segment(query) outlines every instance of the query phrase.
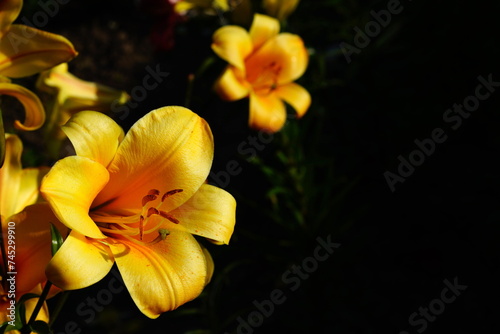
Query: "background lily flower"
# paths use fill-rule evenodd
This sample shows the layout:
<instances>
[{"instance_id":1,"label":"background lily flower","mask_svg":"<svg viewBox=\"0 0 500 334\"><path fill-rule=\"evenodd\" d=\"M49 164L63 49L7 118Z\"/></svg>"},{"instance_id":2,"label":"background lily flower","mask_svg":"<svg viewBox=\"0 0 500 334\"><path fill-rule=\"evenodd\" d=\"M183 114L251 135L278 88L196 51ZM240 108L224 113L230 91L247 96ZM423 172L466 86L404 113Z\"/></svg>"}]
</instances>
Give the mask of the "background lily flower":
<instances>
[{"instance_id":1,"label":"background lily flower","mask_svg":"<svg viewBox=\"0 0 500 334\"><path fill-rule=\"evenodd\" d=\"M110 111L112 106L126 103L131 97L124 91L118 90L108 86L93 82L85 81L75 76L69 72L67 63L63 63L41 73L38 78L36 85L37 89L53 95L54 99L49 114L49 120L46 125L47 133L53 135L59 140L65 137L65 134L60 130L60 126L66 123L72 115L79 111L90 110L105 112Z\"/></svg>"},{"instance_id":2,"label":"background lily flower","mask_svg":"<svg viewBox=\"0 0 500 334\"><path fill-rule=\"evenodd\" d=\"M63 36L40 30L29 26L17 24L12 24L18 16L23 5L23 0L4 0L0 2L0 75L12 78L17 78L29 76L50 68L61 63L69 61L77 55L72 43Z\"/></svg>"},{"instance_id":3,"label":"background lily flower","mask_svg":"<svg viewBox=\"0 0 500 334\"><path fill-rule=\"evenodd\" d=\"M51 251L51 244L50 223L54 224L63 235L67 234L68 229L58 221L46 203L41 203L34 207L29 205L40 202L39 189L41 179L50 168L44 167L23 169L21 165L21 155L23 148L22 142L16 135L6 134L5 143L6 152L4 165L0 169L0 206L3 247L0 251L3 255L0 259L0 268L2 268L2 284L0 288L0 322L7 320L4 306L11 302L7 297L7 285L5 272L16 271L16 299L29 292L39 294L46 281L45 268L52 256ZM15 267L9 269L4 260L8 258L8 225L12 228L15 233L15 263ZM26 302L27 316L29 317L35 306L37 299L31 299ZM37 320L48 320L48 310L46 304L38 315ZM29 211L29 216L39 218L29 221L25 220ZM56 293L59 289L51 289L51 295Z\"/></svg>"},{"instance_id":4,"label":"background lily flower","mask_svg":"<svg viewBox=\"0 0 500 334\"><path fill-rule=\"evenodd\" d=\"M227 0L180 0L175 3L174 7L177 13L184 15L190 11L196 10L200 11L205 14L215 15L219 12L224 12L229 10L230 6Z\"/></svg>"},{"instance_id":5,"label":"background lily flower","mask_svg":"<svg viewBox=\"0 0 500 334\"><path fill-rule=\"evenodd\" d=\"M181 107L164 107L150 112L133 125L127 134L110 118L102 113L86 111L75 114L62 129L73 143L77 155L64 158L56 163L43 181L41 191L60 221L73 230L51 261L46 272L52 283L65 290L80 289L94 284L105 276L115 262L136 305L147 317L156 318L163 312L174 309L198 296L210 279L214 264L208 254L192 235L196 235L227 244L232 234L235 221L235 200L229 193L206 183L213 157L213 139L210 129L204 120L189 110Z\"/></svg>"},{"instance_id":6,"label":"background lily flower","mask_svg":"<svg viewBox=\"0 0 500 334\"><path fill-rule=\"evenodd\" d=\"M276 18L281 21L285 20L292 12L294 12L300 0L263 0L263 7L267 14Z\"/></svg>"},{"instance_id":7,"label":"background lily flower","mask_svg":"<svg viewBox=\"0 0 500 334\"><path fill-rule=\"evenodd\" d=\"M308 63L308 54L300 37L289 33L279 33L279 21L271 17L259 14L255 14L253 22L249 32L238 26L225 26L217 30L213 36L212 50L229 64L215 84L215 89L221 98L230 101L238 100L246 97L250 97L249 125L253 128L270 132L275 132L281 129L286 119L286 110L283 100L291 105L295 110L297 117L302 117L310 106L311 98L307 90L293 81L299 78L305 71Z\"/></svg>"}]
</instances>

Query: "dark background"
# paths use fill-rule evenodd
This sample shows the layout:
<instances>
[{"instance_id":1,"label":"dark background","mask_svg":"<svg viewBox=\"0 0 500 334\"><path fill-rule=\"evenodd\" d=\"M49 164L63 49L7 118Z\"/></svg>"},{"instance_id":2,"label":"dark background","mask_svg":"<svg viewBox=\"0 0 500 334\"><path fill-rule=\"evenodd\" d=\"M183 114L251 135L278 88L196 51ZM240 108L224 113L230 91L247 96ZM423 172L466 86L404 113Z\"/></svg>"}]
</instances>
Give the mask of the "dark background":
<instances>
[{"instance_id":1,"label":"dark background","mask_svg":"<svg viewBox=\"0 0 500 334\"><path fill-rule=\"evenodd\" d=\"M225 188L237 198L237 223L230 246L208 246L217 267L213 279L199 298L152 321L137 310L126 291L114 294L112 302L91 320L77 311L77 307L107 287L112 275L91 288L73 292L54 326L55 333L71 332L72 325L81 329L81 333L397 333L401 331L433 333L498 333L499 260L500 178L499 87L455 130L442 117L447 110L475 93L479 75L500 83L498 35L499 5L493 2L401 0L402 11L348 62L341 50L341 42L355 46L355 26L362 30L373 18L369 12L386 9L389 1L303 0L288 20L286 30L300 35L311 52L308 70L298 82L309 90L314 102L302 120L289 119L286 128L257 151L259 159L251 159L237 150L240 144L263 135L246 128L248 101L221 102L210 87L225 63L217 59L195 81L189 107L208 120L215 137L216 152L210 182ZM164 31L168 14L160 15L156 6L145 8L132 1L72 1L60 6L43 29L62 34L73 42L80 55L69 63L71 72L83 79L103 83L129 92L142 82L147 67L159 66L170 75L125 117L119 113L110 114L126 128L151 109L167 105L186 105L187 75L196 72L207 57L214 56L210 49L211 35L220 25L219 17L196 17L176 24L171 38L150 38ZM400 155L407 159L417 147L413 141L428 139L435 128L442 128L447 137L392 193L383 175L387 170L397 174ZM314 254L318 237L327 238L342 245L303 280L294 292L282 275ZM446 279L468 287L426 326L409 324L409 316L442 295ZM250 313L256 310L253 301L269 300L272 291L279 288L287 299L256 327L238 329L238 316L248 322ZM237 161L240 171L224 183L219 177L229 161ZM27 1L21 17L31 18L42 9L36 1ZM260 2L254 1L254 10L261 12Z\"/></svg>"}]
</instances>

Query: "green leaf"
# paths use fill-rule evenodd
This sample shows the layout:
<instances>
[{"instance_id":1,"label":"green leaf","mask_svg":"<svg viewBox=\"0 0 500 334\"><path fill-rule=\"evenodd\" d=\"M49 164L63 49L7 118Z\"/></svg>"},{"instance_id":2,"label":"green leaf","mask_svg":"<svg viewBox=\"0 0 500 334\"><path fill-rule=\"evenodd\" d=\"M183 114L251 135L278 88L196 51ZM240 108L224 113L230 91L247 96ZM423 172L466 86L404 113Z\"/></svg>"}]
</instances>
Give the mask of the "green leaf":
<instances>
[{"instance_id":1,"label":"green leaf","mask_svg":"<svg viewBox=\"0 0 500 334\"><path fill-rule=\"evenodd\" d=\"M63 243L63 239L60 233L57 229L52 223L51 225L51 237L52 241L51 245L52 257L57 252L62 245Z\"/></svg>"}]
</instances>

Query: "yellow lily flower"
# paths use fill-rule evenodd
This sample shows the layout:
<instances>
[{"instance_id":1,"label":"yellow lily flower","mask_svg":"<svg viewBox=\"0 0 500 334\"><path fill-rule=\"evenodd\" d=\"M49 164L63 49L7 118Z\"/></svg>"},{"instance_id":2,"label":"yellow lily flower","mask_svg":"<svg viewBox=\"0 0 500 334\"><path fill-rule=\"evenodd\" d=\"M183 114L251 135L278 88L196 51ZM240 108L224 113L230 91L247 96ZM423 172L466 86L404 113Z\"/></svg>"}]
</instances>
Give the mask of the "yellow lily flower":
<instances>
[{"instance_id":1,"label":"yellow lily flower","mask_svg":"<svg viewBox=\"0 0 500 334\"><path fill-rule=\"evenodd\" d=\"M176 12L182 15L186 14L188 11L195 10L200 10L207 14L216 15L218 11L224 12L229 11L230 7L228 0L181 0L176 2L174 6Z\"/></svg>"},{"instance_id":2,"label":"yellow lily flower","mask_svg":"<svg viewBox=\"0 0 500 334\"><path fill-rule=\"evenodd\" d=\"M50 222L54 224L62 234L69 230L58 221L46 203L41 203L34 207L29 205L40 202L39 187L41 179L48 171L49 167L31 168L23 169L21 165L21 156L23 148L22 142L16 135L6 134L5 139L5 161L0 171L0 212L3 247L0 251L4 254L0 259L0 267L3 268L2 273L0 291L0 322L12 320L6 316L11 313L7 308L12 304L11 300L16 302L23 295L30 292L40 294L46 281L45 268L51 258L51 245ZM27 317L29 317L35 306L37 299L31 299L26 302ZM46 304L38 315L37 320L48 320L48 310ZM48 219L42 220L24 221L28 211L30 216L39 217L43 216ZM15 292L11 288L11 281L8 279L15 275ZM58 291L52 290L52 295ZM14 244L8 242L13 239ZM13 271L17 274L8 274ZM4 264L4 258L8 262Z\"/></svg>"},{"instance_id":3,"label":"yellow lily flower","mask_svg":"<svg viewBox=\"0 0 500 334\"><path fill-rule=\"evenodd\" d=\"M294 12L300 0L263 0L263 7L267 14L276 18L280 21L284 20L293 12Z\"/></svg>"},{"instance_id":4,"label":"yellow lily flower","mask_svg":"<svg viewBox=\"0 0 500 334\"><path fill-rule=\"evenodd\" d=\"M302 117L310 106L311 98L307 90L301 86L293 82L305 72L308 62L308 54L300 37L289 33L279 33L279 21L266 15L255 14L254 19L249 32L238 26L225 26L218 29L213 36L212 50L229 64L215 84L215 89L221 98L229 101L233 101L248 97L250 101L249 122L250 127L269 132L275 132L280 130L286 121L286 109L283 100L295 109L297 117Z\"/></svg>"},{"instance_id":5,"label":"yellow lily flower","mask_svg":"<svg viewBox=\"0 0 500 334\"><path fill-rule=\"evenodd\" d=\"M15 127L22 130L35 130L41 127L45 119L45 112L38 98L25 88L10 82L9 78L19 78L29 76L48 69L63 62L71 61L77 54L72 43L62 36L50 33L24 25L12 24L18 16L23 6L23 0L0 0L0 94L12 95L19 99L25 107L26 117L24 124L17 121Z\"/></svg>"},{"instance_id":6,"label":"yellow lily flower","mask_svg":"<svg viewBox=\"0 0 500 334\"><path fill-rule=\"evenodd\" d=\"M235 200L229 193L206 183L213 157L213 138L209 127L205 121L190 110L180 107L164 107L150 112L133 125L127 134L110 118L102 113L86 111L75 114L62 129L73 143L77 155L64 158L55 164L42 182L41 191L60 221L73 230L48 265L46 273L51 282L65 290L80 289L96 283L108 273L115 262L132 297L139 309L148 317L155 318L164 312L174 309L198 296L211 277L213 263L208 253L192 235L198 235L217 242L227 244L233 232L235 220Z\"/></svg>"},{"instance_id":7,"label":"yellow lily flower","mask_svg":"<svg viewBox=\"0 0 500 334\"><path fill-rule=\"evenodd\" d=\"M2 0L0 3L0 75L12 78L17 78L29 76L50 68L61 63L69 61L77 55L72 43L62 36L44 31L24 25L16 24L12 24L18 16L23 5L23 0Z\"/></svg>"},{"instance_id":8,"label":"yellow lily flower","mask_svg":"<svg viewBox=\"0 0 500 334\"><path fill-rule=\"evenodd\" d=\"M61 139L66 137L59 127L66 123L72 115L79 111L90 110L105 112L111 110L113 104L119 105L127 102L131 98L125 91L121 91L98 83L86 81L80 79L69 72L67 63L63 63L41 73L38 78L36 85L37 89L55 96L55 100L53 104L50 119L50 124L47 124L47 131L51 132L54 127L56 138Z\"/></svg>"}]
</instances>

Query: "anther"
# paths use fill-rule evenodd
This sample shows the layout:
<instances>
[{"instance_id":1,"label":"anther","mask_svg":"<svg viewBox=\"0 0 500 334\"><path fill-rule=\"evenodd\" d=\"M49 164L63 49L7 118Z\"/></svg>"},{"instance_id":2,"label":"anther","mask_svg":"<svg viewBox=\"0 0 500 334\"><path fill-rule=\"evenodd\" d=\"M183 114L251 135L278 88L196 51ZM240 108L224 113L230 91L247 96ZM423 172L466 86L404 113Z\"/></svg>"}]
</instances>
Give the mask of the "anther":
<instances>
[{"instance_id":1,"label":"anther","mask_svg":"<svg viewBox=\"0 0 500 334\"><path fill-rule=\"evenodd\" d=\"M151 189L148 193L148 195L154 195L158 196L160 193L160 191L156 189Z\"/></svg>"},{"instance_id":2,"label":"anther","mask_svg":"<svg viewBox=\"0 0 500 334\"><path fill-rule=\"evenodd\" d=\"M151 206L148 210L147 215L147 217L149 217L154 214L158 215L159 213L159 212L156 208L152 207Z\"/></svg>"},{"instance_id":3,"label":"anther","mask_svg":"<svg viewBox=\"0 0 500 334\"><path fill-rule=\"evenodd\" d=\"M139 224L140 236L140 240L144 239L143 238L144 221L144 218L141 214Z\"/></svg>"},{"instance_id":4,"label":"anther","mask_svg":"<svg viewBox=\"0 0 500 334\"><path fill-rule=\"evenodd\" d=\"M157 195L151 194L149 194L145 196L142 199L142 206L144 207L148 202L153 201L157 198Z\"/></svg>"},{"instance_id":5,"label":"anther","mask_svg":"<svg viewBox=\"0 0 500 334\"><path fill-rule=\"evenodd\" d=\"M175 224L179 224L179 220L178 220L167 213L163 211L160 210L158 214L164 218L168 219L170 221Z\"/></svg>"},{"instance_id":6,"label":"anther","mask_svg":"<svg viewBox=\"0 0 500 334\"><path fill-rule=\"evenodd\" d=\"M168 197L175 194L183 191L183 189L173 189L175 190L171 190L167 192L163 195L161 200L162 202Z\"/></svg>"}]
</instances>

